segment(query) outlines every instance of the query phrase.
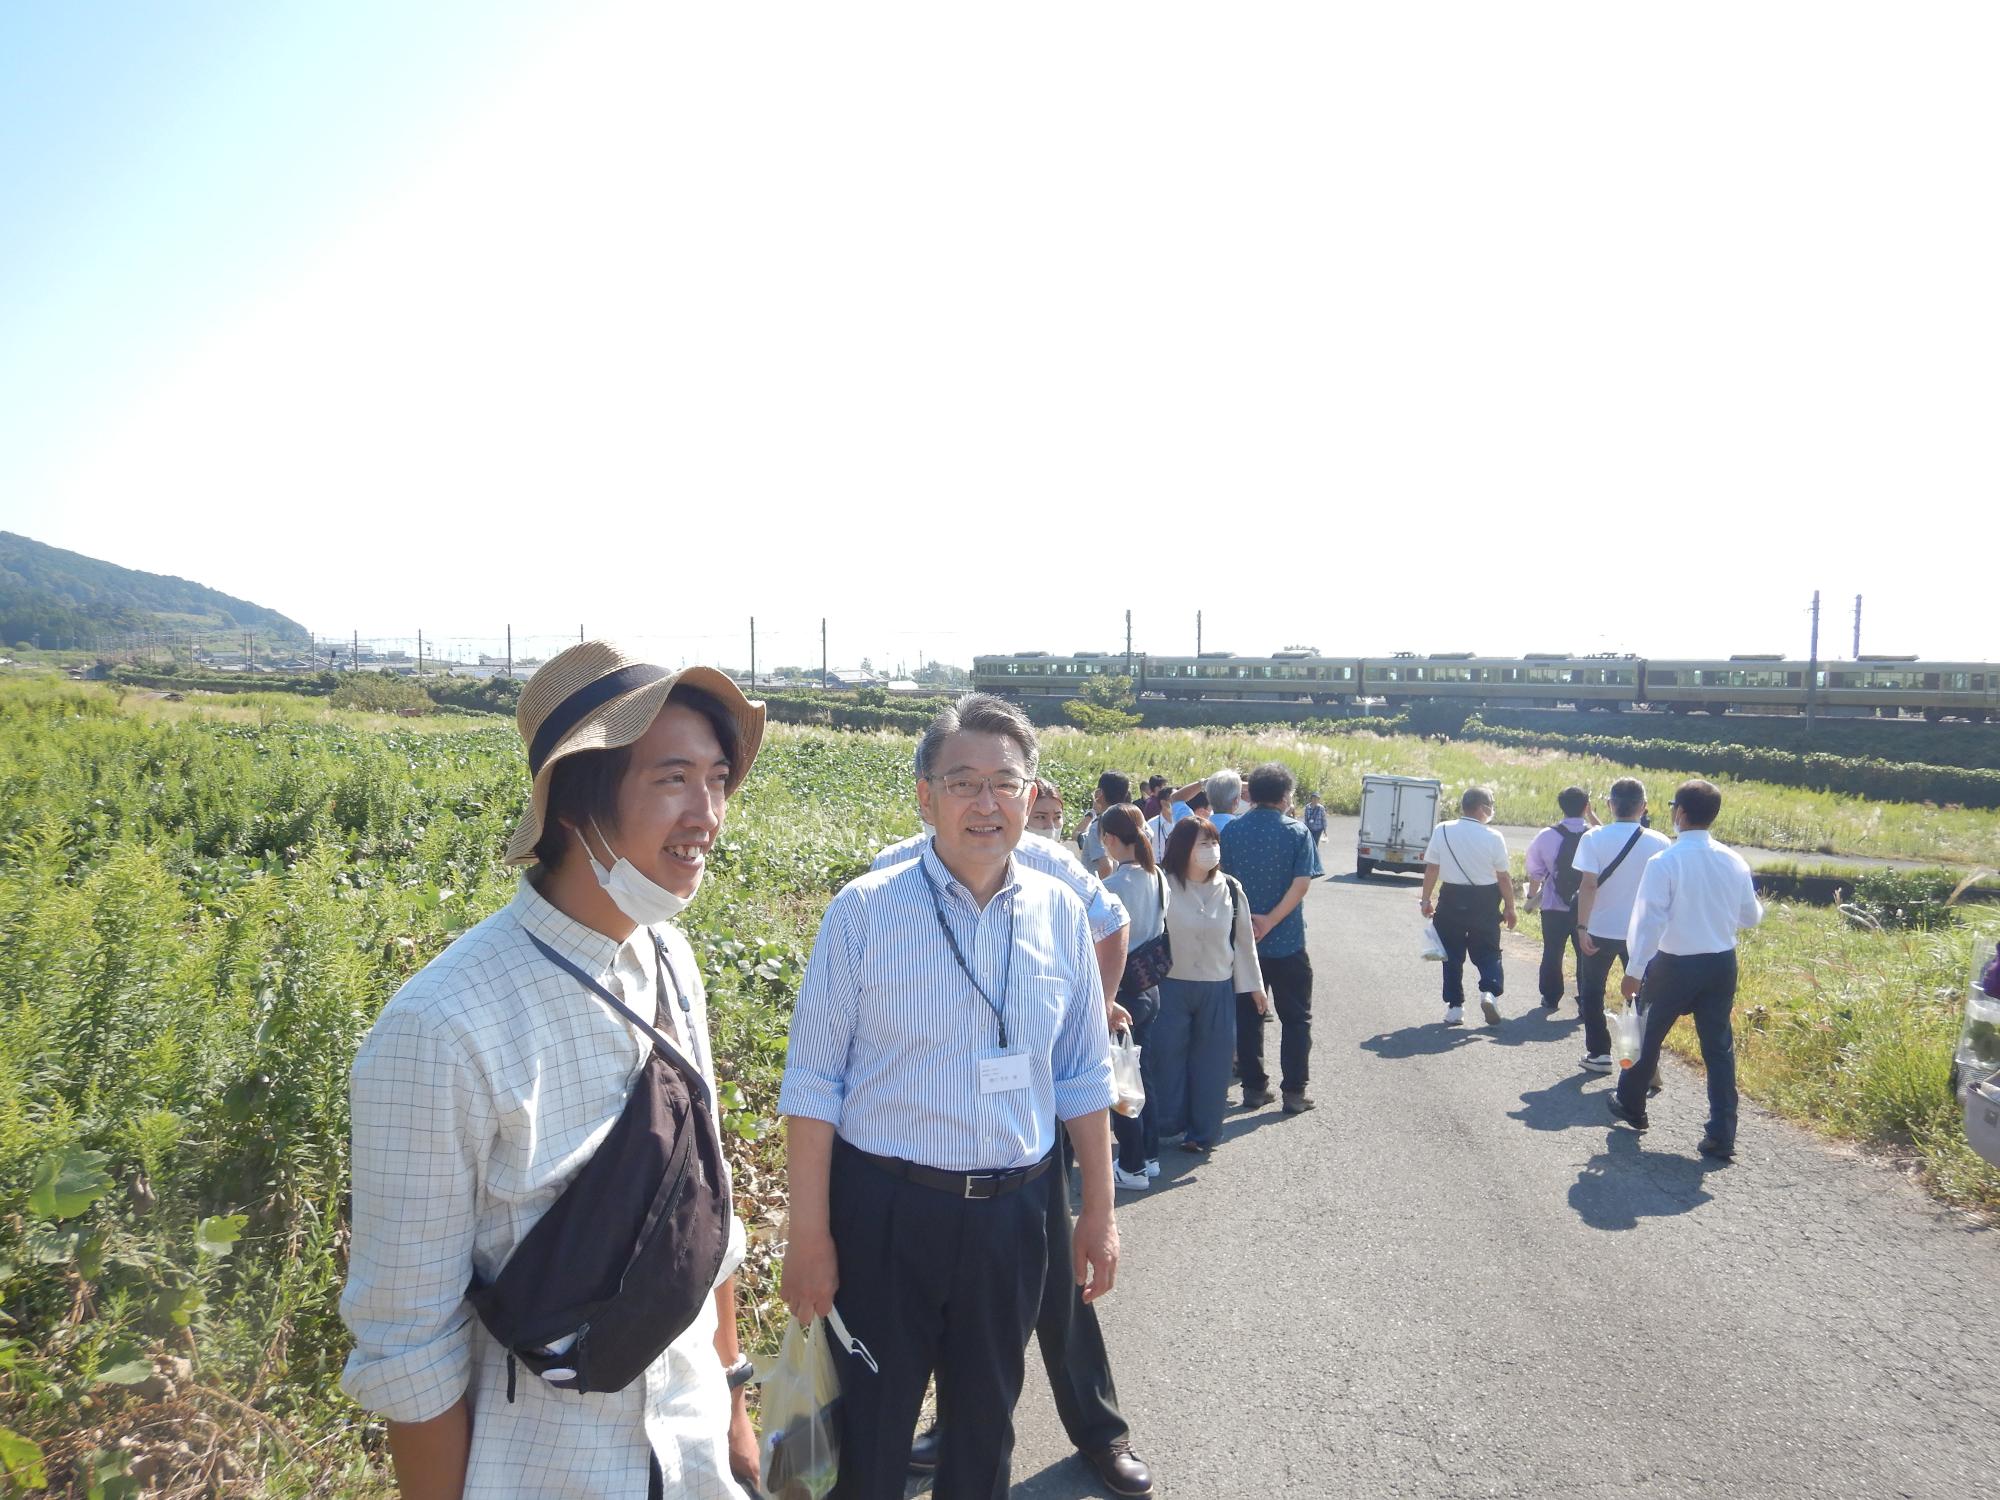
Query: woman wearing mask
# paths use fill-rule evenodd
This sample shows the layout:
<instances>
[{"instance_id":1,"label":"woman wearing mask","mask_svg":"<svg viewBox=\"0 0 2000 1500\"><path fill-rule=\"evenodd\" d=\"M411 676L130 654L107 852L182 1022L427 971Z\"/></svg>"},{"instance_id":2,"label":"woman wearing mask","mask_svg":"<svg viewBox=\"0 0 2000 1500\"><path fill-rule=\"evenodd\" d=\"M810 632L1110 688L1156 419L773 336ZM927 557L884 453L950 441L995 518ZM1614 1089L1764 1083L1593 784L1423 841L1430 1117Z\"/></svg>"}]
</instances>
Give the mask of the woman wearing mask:
<instances>
[{"instance_id":1,"label":"woman wearing mask","mask_svg":"<svg viewBox=\"0 0 2000 1500\"><path fill-rule=\"evenodd\" d=\"M1160 1135L1181 1133L1184 1150L1206 1154L1219 1142L1234 1048L1235 994L1251 993L1260 1014L1270 1012L1258 963L1250 903L1235 880L1220 871L1221 841L1216 827L1197 816L1173 826L1163 867L1168 898L1165 926L1172 950L1172 966L1164 984L1147 1054L1149 1103Z\"/></svg>"},{"instance_id":2,"label":"woman wearing mask","mask_svg":"<svg viewBox=\"0 0 2000 1500\"><path fill-rule=\"evenodd\" d=\"M1142 1191L1158 1173L1159 1113L1152 1101L1155 1085L1150 1035L1162 1001L1158 985L1138 989L1130 958L1162 934L1169 897L1164 878L1159 872L1143 816L1136 807L1122 803L1105 810L1097 824L1107 857L1114 863L1103 884L1120 899L1130 918L1127 979L1117 997L1132 1015L1131 1040L1141 1049L1140 1064L1147 1095L1146 1105L1137 1119L1113 1112L1112 1127L1119 1148L1113 1174L1118 1187Z\"/></svg>"}]
</instances>

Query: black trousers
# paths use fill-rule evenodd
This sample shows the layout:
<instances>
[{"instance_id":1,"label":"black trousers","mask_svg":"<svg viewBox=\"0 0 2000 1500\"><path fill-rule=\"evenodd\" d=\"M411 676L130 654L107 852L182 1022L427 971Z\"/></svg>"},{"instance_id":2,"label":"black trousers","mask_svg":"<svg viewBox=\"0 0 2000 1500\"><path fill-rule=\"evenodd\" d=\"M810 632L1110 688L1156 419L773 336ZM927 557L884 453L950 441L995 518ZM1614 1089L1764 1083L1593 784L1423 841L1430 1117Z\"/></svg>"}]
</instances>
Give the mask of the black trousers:
<instances>
[{"instance_id":1,"label":"black trousers","mask_svg":"<svg viewBox=\"0 0 2000 1500\"><path fill-rule=\"evenodd\" d=\"M1501 952L1501 897L1498 884L1481 886L1444 883L1437 890L1434 925L1447 953L1442 966L1443 1000L1447 1007L1462 1006L1464 998L1463 965L1469 956L1478 972L1480 989L1497 997L1505 991Z\"/></svg>"},{"instance_id":2,"label":"black trousers","mask_svg":"<svg viewBox=\"0 0 2000 1500\"><path fill-rule=\"evenodd\" d=\"M1576 916L1573 910L1543 909L1540 913L1543 947L1539 976L1539 989L1543 1004L1552 1006L1562 1000L1565 990L1563 969L1565 949L1574 950L1577 956L1577 970L1580 981L1582 966L1582 955L1576 941L1577 931Z\"/></svg>"},{"instance_id":3,"label":"black trousers","mask_svg":"<svg viewBox=\"0 0 2000 1500\"><path fill-rule=\"evenodd\" d=\"M1623 974L1628 956L1625 940L1591 937L1597 952L1593 955L1580 953L1578 975L1579 1005L1585 1025L1587 1054L1594 1056L1609 1055L1611 1042L1606 1017L1606 992L1612 964L1616 960Z\"/></svg>"},{"instance_id":4,"label":"black trousers","mask_svg":"<svg viewBox=\"0 0 2000 1500\"><path fill-rule=\"evenodd\" d=\"M1313 971L1308 952L1304 950L1278 958L1260 957L1260 966L1280 1027L1280 1085L1283 1092L1305 1092L1309 1081L1310 1036ZM1236 1066L1245 1090L1262 1090L1270 1085L1264 1060L1264 1019L1249 999L1237 996Z\"/></svg>"},{"instance_id":5,"label":"black trousers","mask_svg":"<svg viewBox=\"0 0 2000 1500\"><path fill-rule=\"evenodd\" d=\"M1023 1383L1025 1349L1043 1299L1050 1236L1047 1179L1062 1175L1052 1167L1039 1182L998 1198L971 1200L895 1177L837 1140L831 1172L829 1218L837 1254L838 1304L848 1329L876 1358L879 1374L855 1356L836 1350L842 1376L840 1474L834 1500L902 1500L914 1433L927 1383L936 1375L939 1419L947 1434L932 1491L937 1500L1006 1500L1014 1436L1013 1411Z\"/></svg>"},{"instance_id":6,"label":"black trousers","mask_svg":"<svg viewBox=\"0 0 2000 1500\"><path fill-rule=\"evenodd\" d=\"M1035 1330L1056 1408L1071 1443L1082 1452L1096 1452L1129 1435L1129 1426L1121 1414L1096 1309L1084 1303L1072 1271L1072 1226L1066 1170L1046 1173L1049 1190L1045 1212L1047 1268Z\"/></svg>"},{"instance_id":7,"label":"black trousers","mask_svg":"<svg viewBox=\"0 0 2000 1500\"><path fill-rule=\"evenodd\" d=\"M1690 955L1656 954L1644 974L1644 1027L1640 1054L1635 1064L1620 1075L1615 1088L1620 1102L1636 1119L1646 1119L1646 1090L1656 1074L1665 1036L1681 1015L1692 1016L1706 1072L1710 1112L1705 1133L1727 1148L1733 1148L1737 1132L1738 1096L1731 1015L1738 976L1737 954L1732 950Z\"/></svg>"}]
</instances>

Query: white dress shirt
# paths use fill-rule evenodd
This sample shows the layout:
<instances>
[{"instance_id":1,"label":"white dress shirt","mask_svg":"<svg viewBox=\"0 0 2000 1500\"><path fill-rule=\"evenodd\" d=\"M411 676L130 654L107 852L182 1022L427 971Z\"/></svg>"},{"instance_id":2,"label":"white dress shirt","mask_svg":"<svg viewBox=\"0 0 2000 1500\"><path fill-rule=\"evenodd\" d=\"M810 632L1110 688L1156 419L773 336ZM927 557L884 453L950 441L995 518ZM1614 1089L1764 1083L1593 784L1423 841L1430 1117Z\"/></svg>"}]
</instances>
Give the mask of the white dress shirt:
<instances>
[{"instance_id":1,"label":"white dress shirt","mask_svg":"<svg viewBox=\"0 0 2000 1500\"><path fill-rule=\"evenodd\" d=\"M1672 844L1662 832L1644 827L1636 821L1615 821L1587 831L1580 841L1572 863L1578 872L1599 875L1587 930L1593 938L1622 941L1626 938L1643 871L1649 862ZM1603 870L1615 861L1619 861L1608 882L1603 877ZM1638 840L1621 862L1620 856L1637 832Z\"/></svg>"},{"instance_id":2,"label":"white dress shirt","mask_svg":"<svg viewBox=\"0 0 2000 1500\"><path fill-rule=\"evenodd\" d=\"M1655 953L1685 956L1734 950L1738 931L1757 926L1763 914L1747 863L1732 850L1713 841L1706 830L1687 830L1646 865L1640 883L1628 935L1628 973L1643 976Z\"/></svg>"},{"instance_id":3,"label":"white dress shirt","mask_svg":"<svg viewBox=\"0 0 2000 1500\"><path fill-rule=\"evenodd\" d=\"M650 1051L651 1043L532 945L539 937L642 1014L658 1000L652 932L664 939L673 977L691 1005L658 1004L656 1025L678 1047L690 1025L699 1042L693 1055L713 1088L703 986L688 940L671 925L639 930L623 945L564 916L523 879L511 904L472 928L404 985L382 1010L352 1070L352 1242L340 1312L355 1339L341 1386L360 1406L396 1421L426 1421L465 1396L475 1410L466 1497L645 1497L650 1458L658 1459L670 1495L740 1500L726 1452L731 1400L715 1346L715 1301L705 1297L694 1321L630 1387L615 1393L569 1393L517 1368L513 1400L508 1400L507 1357L463 1299L473 1272L490 1280L610 1132ZM732 1213L729 1248L715 1285L733 1272L743 1255L743 1229Z\"/></svg>"}]
</instances>

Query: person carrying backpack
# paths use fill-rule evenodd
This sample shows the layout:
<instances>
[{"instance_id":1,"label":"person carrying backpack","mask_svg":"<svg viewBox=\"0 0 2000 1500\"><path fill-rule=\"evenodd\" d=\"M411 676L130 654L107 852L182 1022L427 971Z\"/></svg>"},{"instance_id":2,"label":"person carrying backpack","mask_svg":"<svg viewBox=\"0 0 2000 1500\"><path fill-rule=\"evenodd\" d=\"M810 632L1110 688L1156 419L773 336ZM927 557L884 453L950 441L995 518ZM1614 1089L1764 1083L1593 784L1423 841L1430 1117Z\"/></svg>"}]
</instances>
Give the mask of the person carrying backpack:
<instances>
[{"instance_id":1,"label":"person carrying backpack","mask_svg":"<svg viewBox=\"0 0 2000 1500\"><path fill-rule=\"evenodd\" d=\"M1525 859L1529 883L1527 898L1531 904L1539 902L1543 949L1539 980L1542 1009L1551 1014L1560 1006L1564 991L1564 949L1576 949L1581 974L1581 951L1577 945L1576 903L1582 876L1575 866L1575 855L1584 834L1597 824L1588 793L1579 786L1566 787L1557 798L1562 817L1558 823L1541 831L1531 843Z\"/></svg>"}]
</instances>

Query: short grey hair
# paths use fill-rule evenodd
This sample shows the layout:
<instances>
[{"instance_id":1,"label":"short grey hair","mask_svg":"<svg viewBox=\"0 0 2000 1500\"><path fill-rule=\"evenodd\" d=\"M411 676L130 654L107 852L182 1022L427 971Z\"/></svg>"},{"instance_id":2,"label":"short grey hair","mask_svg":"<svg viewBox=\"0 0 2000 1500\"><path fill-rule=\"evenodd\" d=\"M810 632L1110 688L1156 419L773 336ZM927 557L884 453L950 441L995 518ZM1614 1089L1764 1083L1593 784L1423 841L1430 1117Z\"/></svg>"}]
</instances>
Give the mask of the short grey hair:
<instances>
[{"instance_id":1,"label":"short grey hair","mask_svg":"<svg viewBox=\"0 0 2000 1500\"><path fill-rule=\"evenodd\" d=\"M1482 808L1490 809L1494 808L1494 796L1490 789L1483 786L1471 786L1464 791L1460 800L1461 813L1470 814Z\"/></svg>"},{"instance_id":2,"label":"short grey hair","mask_svg":"<svg viewBox=\"0 0 2000 1500\"><path fill-rule=\"evenodd\" d=\"M1232 813L1241 795L1243 786L1242 777L1235 770L1226 768L1211 775L1205 785L1212 812Z\"/></svg>"},{"instance_id":3,"label":"short grey hair","mask_svg":"<svg viewBox=\"0 0 2000 1500\"><path fill-rule=\"evenodd\" d=\"M990 694L969 693L939 711L920 739L913 763L918 779L927 779L935 768L936 759L946 738L961 732L999 734L1012 740L1024 756L1025 769L1032 778L1038 766L1039 740L1032 725L1020 708Z\"/></svg>"}]
</instances>

